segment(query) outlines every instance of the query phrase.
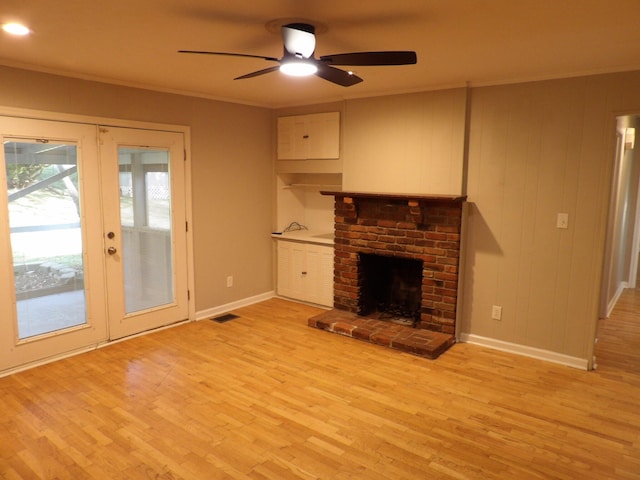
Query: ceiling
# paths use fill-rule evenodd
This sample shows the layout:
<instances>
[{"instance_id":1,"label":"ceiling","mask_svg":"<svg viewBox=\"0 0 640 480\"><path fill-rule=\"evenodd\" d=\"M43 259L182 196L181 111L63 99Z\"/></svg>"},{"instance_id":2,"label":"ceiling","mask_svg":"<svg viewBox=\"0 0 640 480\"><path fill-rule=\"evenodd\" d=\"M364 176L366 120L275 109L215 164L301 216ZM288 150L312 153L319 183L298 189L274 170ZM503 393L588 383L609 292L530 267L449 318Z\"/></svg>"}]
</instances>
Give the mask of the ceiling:
<instances>
[{"instance_id":1,"label":"ceiling","mask_svg":"<svg viewBox=\"0 0 640 480\"><path fill-rule=\"evenodd\" d=\"M640 69L640 0L250 0L110 0L106 3L83 0L3 0L0 6L0 22L21 21L34 31L29 37L12 37L0 32L0 64L82 78L275 108L370 96L464 86L486 85ZM176 50L213 50L276 57L283 55L280 34L268 32L267 23L280 19L304 20L326 26L326 31L317 35L316 56L348 52L387 50L416 50L418 59L417 65L354 68L365 82L349 87L340 87L317 77L291 78L277 72L238 81L232 78L274 65L262 59L180 54Z\"/></svg>"}]
</instances>

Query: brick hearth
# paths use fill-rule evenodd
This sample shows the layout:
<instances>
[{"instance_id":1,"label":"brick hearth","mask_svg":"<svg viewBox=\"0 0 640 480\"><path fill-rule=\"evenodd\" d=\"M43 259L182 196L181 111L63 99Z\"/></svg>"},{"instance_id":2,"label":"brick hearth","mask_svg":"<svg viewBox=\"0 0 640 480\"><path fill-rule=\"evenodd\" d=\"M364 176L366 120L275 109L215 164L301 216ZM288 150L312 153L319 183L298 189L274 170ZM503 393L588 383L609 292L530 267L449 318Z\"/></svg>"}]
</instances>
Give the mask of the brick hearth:
<instances>
[{"instance_id":1,"label":"brick hearth","mask_svg":"<svg viewBox=\"0 0 640 480\"><path fill-rule=\"evenodd\" d=\"M311 327L346 336L432 359L436 358L454 343L453 335L422 329L418 329L385 321L364 317L345 311L334 309L309 318L308 325Z\"/></svg>"},{"instance_id":2,"label":"brick hearth","mask_svg":"<svg viewBox=\"0 0 640 480\"><path fill-rule=\"evenodd\" d=\"M334 310L309 319L309 326L345 335L432 358L436 357L454 343L458 293L458 278L463 196L404 195L339 192L321 192L335 197L335 225ZM358 316L361 298L362 276L359 268L360 254L370 254L421 260L423 267L420 312L420 319L415 328Z\"/></svg>"}]
</instances>

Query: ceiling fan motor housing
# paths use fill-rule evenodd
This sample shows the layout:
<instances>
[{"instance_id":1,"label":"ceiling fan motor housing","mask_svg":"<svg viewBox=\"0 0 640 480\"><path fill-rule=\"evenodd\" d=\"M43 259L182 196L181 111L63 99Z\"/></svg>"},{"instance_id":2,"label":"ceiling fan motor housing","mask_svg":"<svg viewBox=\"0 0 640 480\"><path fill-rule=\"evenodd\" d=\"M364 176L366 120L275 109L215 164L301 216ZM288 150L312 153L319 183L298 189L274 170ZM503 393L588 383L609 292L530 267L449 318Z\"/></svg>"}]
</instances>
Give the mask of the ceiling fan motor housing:
<instances>
[{"instance_id":1,"label":"ceiling fan motor housing","mask_svg":"<svg viewBox=\"0 0 640 480\"><path fill-rule=\"evenodd\" d=\"M303 23L292 23L282 26L281 31L284 45L286 52L299 58L311 58L314 52L316 44L315 37L315 29L312 25Z\"/></svg>"}]
</instances>

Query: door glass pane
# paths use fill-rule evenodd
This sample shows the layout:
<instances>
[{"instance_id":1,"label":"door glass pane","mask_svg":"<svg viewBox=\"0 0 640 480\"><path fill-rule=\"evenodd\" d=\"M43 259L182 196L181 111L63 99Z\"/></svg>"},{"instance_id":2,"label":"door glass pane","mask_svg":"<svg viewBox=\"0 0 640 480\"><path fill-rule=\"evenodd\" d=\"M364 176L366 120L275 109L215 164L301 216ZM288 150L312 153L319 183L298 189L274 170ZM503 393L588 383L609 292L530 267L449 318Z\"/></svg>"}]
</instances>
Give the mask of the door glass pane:
<instances>
[{"instance_id":1,"label":"door glass pane","mask_svg":"<svg viewBox=\"0 0 640 480\"><path fill-rule=\"evenodd\" d=\"M20 339L56 331L86 323L82 237L80 207L81 203L77 169L77 148L75 144L55 143L46 140L34 141L4 139L4 151L9 202L9 215L14 277L17 305L18 335Z\"/></svg>"},{"instance_id":2,"label":"door glass pane","mask_svg":"<svg viewBox=\"0 0 640 480\"><path fill-rule=\"evenodd\" d=\"M171 303L174 301L173 283L173 267L171 217L171 198L169 168L169 151L130 147L119 147L120 206L122 234L122 252L124 273L125 309L127 314Z\"/></svg>"}]
</instances>

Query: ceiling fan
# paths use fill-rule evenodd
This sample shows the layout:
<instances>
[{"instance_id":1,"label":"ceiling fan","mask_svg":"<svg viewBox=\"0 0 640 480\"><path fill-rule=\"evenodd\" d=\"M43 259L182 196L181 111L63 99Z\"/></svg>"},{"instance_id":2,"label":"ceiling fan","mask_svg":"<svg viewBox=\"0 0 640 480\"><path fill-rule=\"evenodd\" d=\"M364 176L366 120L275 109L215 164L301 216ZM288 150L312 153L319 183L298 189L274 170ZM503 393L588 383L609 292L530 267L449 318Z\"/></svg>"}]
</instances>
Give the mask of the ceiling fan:
<instances>
[{"instance_id":1,"label":"ceiling fan","mask_svg":"<svg viewBox=\"0 0 640 480\"><path fill-rule=\"evenodd\" d=\"M179 50L180 53L234 56L241 57L256 58L279 63L279 64L234 78L237 80L255 77L279 70L288 75L300 76L315 75L332 83L347 87L364 81L352 72L340 69L334 66L377 66L417 64L417 58L416 53L412 51L383 51L346 53L314 57L315 47L315 27L309 23L294 22L281 26L281 33L284 46L284 50L282 58L237 53L185 50Z\"/></svg>"}]
</instances>

